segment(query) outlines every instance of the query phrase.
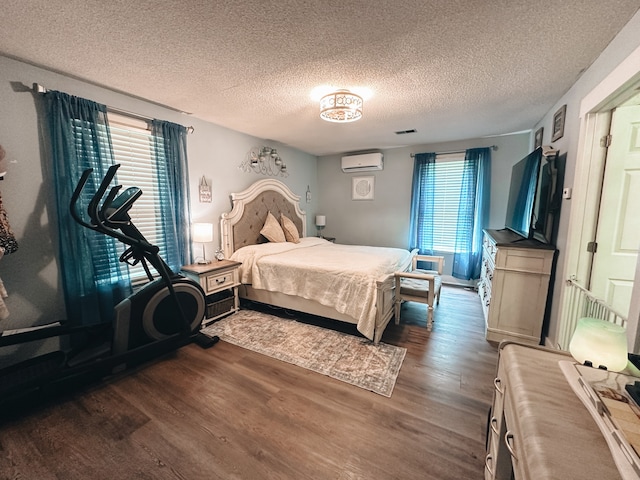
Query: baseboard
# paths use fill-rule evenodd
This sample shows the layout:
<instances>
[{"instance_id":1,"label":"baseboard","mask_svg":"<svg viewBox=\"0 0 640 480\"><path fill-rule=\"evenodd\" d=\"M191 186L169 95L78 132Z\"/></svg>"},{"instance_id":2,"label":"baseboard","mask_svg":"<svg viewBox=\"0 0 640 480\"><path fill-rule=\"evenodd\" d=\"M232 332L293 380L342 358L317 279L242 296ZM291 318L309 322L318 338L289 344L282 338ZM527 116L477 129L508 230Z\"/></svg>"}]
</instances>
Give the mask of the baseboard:
<instances>
[{"instance_id":1,"label":"baseboard","mask_svg":"<svg viewBox=\"0 0 640 480\"><path fill-rule=\"evenodd\" d=\"M459 279L450 275L441 275L443 285L471 288L477 291L477 286L478 280L469 280L467 281Z\"/></svg>"}]
</instances>

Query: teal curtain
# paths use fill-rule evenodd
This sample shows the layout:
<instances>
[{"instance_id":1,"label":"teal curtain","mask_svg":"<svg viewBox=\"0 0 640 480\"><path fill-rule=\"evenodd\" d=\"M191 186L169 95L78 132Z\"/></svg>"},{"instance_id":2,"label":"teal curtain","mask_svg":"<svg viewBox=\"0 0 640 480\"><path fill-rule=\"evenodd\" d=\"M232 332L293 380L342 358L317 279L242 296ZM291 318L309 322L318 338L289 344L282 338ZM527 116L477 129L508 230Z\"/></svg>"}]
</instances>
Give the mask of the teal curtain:
<instances>
[{"instance_id":1,"label":"teal curtain","mask_svg":"<svg viewBox=\"0 0 640 480\"><path fill-rule=\"evenodd\" d=\"M86 168L93 168L94 172L85 188L85 194L78 202L79 211L86 215L88 203L107 170L114 162L105 106L60 92L51 91L44 94L45 110L50 135L52 171L58 221L59 263L68 321L72 325L100 323L112 321L114 306L131 292L127 268L120 265L116 240L83 227L75 222L70 214L69 203L77 182Z\"/></svg>"},{"instance_id":2,"label":"teal curtain","mask_svg":"<svg viewBox=\"0 0 640 480\"><path fill-rule=\"evenodd\" d=\"M162 226L162 233L167 249L165 261L173 271L179 271L182 266L190 263L191 254L190 213L189 182L187 164L187 131L184 126L169 122L154 119L151 123L155 143L156 169L157 181L160 191L160 207Z\"/></svg>"},{"instance_id":3,"label":"teal curtain","mask_svg":"<svg viewBox=\"0 0 640 480\"><path fill-rule=\"evenodd\" d=\"M478 148L466 150L456 230L456 238L452 273L454 277L466 280L476 279L480 277L482 250L482 231L488 220L489 205L490 201L491 154L489 148Z\"/></svg>"},{"instance_id":4,"label":"teal curtain","mask_svg":"<svg viewBox=\"0 0 640 480\"><path fill-rule=\"evenodd\" d=\"M412 189L410 219L410 236L409 240L410 250L417 249L420 254L430 255L433 254L433 227L434 223L433 218L435 191L435 176L434 172L435 166L436 153L420 153L415 155L412 182Z\"/></svg>"}]
</instances>

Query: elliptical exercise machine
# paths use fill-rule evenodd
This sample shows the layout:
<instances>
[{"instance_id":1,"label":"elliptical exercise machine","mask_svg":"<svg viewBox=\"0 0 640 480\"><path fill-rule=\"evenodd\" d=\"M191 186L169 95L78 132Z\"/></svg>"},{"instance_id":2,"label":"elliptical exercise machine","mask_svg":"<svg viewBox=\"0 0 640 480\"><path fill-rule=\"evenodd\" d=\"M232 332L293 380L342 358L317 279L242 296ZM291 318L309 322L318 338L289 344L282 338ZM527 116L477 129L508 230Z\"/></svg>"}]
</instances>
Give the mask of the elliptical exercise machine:
<instances>
[{"instance_id":1,"label":"elliptical exercise machine","mask_svg":"<svg viewBox=\"0 0 640 480\"><path fill-rule=\"evenodd\" d=\"M78 212L77 203L94 169L88 169L83 172L70 201L70 212L75 221L87 228L115 238L129 246L120 257L119 261L134 265L141 264L150 281L115 307L112 325L104 324L69 326L61 322L15 331L0 333L0 347L20 344L49 338L76 335L87 339L82 348L75 348L70 351L55 351L0 369L0 404L10 402L35 391L58 391L87 378L98 379L143 362L192 342L206 349L219 341L218 336L210 337L199 331L206 307L204 291L199 284L172 271L159 254L159 248L149 243L132 222L129 211L142 192L139 187L130 187L121 192L122 186L118 184L106 192L120 165L112 165L87 206L88 221ZM154 278L148 265L155 269L160 278Z\"/></svg>"},{"instance_id":2,"label":"elliptical exercise machine","mask_svg":"<svg viewBox=\"0 0 640 480\"><path fill-rule=\"evenodd\" d=\"M173 272L160 256L158 247L149 243L132 222L128 212L143 192L137 187L130 187L121 192L122 185L113 186L103 201L105 194L120 165L113 165L108 170L98 189L88 204L89 223L78 214L76 204L93 170L85 170L73 194L70 207L73 218L81 225L117 239L129 246L120 257L120 261L133 266L141 263L150 282L115 307L115 312L112 353L117 355L151 342L181 335L208 347L217 341L217 336L212 339L198 332L206 309L205 294L200 285L192 280ZM155 280L149 268L149 263L161 277Z\"/></svg>"}]
</instances>

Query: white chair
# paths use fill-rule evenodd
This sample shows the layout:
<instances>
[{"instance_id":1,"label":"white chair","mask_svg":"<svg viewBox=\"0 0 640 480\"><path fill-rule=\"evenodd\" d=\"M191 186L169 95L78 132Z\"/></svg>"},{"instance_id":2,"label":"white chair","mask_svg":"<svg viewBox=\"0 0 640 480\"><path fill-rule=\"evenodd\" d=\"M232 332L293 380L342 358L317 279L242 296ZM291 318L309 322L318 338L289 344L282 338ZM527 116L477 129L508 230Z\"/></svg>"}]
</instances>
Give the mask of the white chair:
<instances>
[{"instance_id":1,"label":"white chair","mask_svg":"<svg viewBox=\"0 0 640 480\"><path fill-rule=\"evenodd\" d=\"M395 323L399 325L400 317L401 305L403 301L412 301L428 304L427 321L427 329L432 329L434 304L439 305L441 285L441 277L444 265L444 257L440 256L414 255L412 259L412 269L408 272L395 272ZM417 261L421 261L431 262L437 265L437 270L425 270L417 268Z\"/></svg>"}]
</instances>

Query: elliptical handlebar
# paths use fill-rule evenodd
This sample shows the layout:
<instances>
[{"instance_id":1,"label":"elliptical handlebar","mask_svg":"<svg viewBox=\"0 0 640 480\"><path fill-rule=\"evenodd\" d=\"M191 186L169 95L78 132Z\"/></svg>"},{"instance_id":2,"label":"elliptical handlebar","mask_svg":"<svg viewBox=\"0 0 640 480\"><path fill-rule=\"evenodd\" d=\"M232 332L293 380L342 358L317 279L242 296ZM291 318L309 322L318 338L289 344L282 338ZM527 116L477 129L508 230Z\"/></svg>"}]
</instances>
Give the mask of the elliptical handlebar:
<instances>
[{"instance_id":1,"label":"elliptical handlebar","mask_svg":"<svg viewBox=\"0 0 640 480\"><path fill-rule=\"evenodd\" d=\"M107 212L114 202L118 200L117 194L123 186L119 185L112 187L100 208L101 201L104 196L120 165L116 164L110 167L97 190L90 200L87 211L92 223L87 223L78 212L77 202L93 170L92 168L86 169L78 182L70 201L70 209L72 217L80 224L85 227L108 235L126 244L156 256L159 250L157 246L150 244L130 222L130 218L126 213L133 203L142 193L140 189L135 188L136 193L132 195L131 188L125 190L127 198L121 204L125 206L117 211L124 218L111 221L115 214ZM118 229L122 226L128 226L136 234L136 238L123 232L119 232L111 225L115 225Z\"/></svg>"},{"instance_id":2,"label":"elliptical handlebar","mask_svg":"<svg viewBox=\"0 0 640 480\"><path fill-rule=\"evenodd\" d=\"M89 178L93 171L93 168L89 168L84 171L72 195L70 203L70 212L75 221L85 227L90 229L97 230L97 226L87 223L83 219L79 214L76 207L77 201Z\"/></svg>"}]
</instances>

